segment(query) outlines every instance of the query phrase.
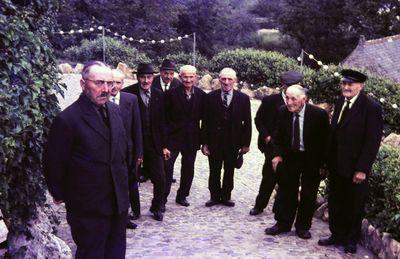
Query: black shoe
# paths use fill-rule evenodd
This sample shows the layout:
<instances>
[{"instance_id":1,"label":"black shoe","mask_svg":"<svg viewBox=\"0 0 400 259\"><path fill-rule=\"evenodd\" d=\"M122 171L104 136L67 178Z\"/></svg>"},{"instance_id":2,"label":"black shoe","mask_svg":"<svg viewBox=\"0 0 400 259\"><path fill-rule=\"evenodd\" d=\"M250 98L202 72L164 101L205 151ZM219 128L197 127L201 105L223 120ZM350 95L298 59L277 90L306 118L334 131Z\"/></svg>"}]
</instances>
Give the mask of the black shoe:
<instances>
[{"instance_id":1,"label":"black shoe","mask_svg":"<svg viewBox=\"0 0 400 259\"><path fill-rule=\"evenodd\" d=\"M146 182L149 178L145 176L144 177L143 175L139 177L139 182L142 183Z\"/></svg>"},{"instance_id":2,"label":"black shoe","mask_svg":"<svg viewBox=\"0 0 400 259\"><path fill-rule=\"evenodd\" d=\"M215 200L210 199L210 200L205 203L206 208L207 207L211 207L214 206L218 204L220 204L220 202Z\"/></svg>"},{"instance_id":3,"label":"black shoe","mask_svg":"<svg viewBox=\"0 0 400 259\"><path fill-rule=\"evenodd\" d=\"M134 223L129 220L128 220L126 228L129 229L136 229L137 228L137 224Z\"/></svg>"},{"instance_id":4,"label":"black shoe","mask_svg":"<svg viewBox=\"0 0 400 259\"><path fill-rule=\"evenodd\" d=\"M162 221L163 219L163 215L161 211L162 210L155 210L150 212L154 213L153 214L153 218L158 221Z\"/></svg>"},{"instance_id":5,"label":"black shoe","mask_svg":"<svg viewBox=\"0 0 400 259\"><path fill-rule=\"evenodd\" d=\"M7 249L8 245L8 241L6 240L0 243L0 249Z\"/></svg>"},{"instance_id":6,"label":"black shoe","mask_svg":"<svg viewBox=\"0 0 400 259\"><path fill-rule=\"evenodd\" d=\"M140 218L141 214L139 213L131 213L129 216L130 219L132 220L136 220Z\"/></svg>"},{"instance_id":7,"label":"black shoe","mask_svg":"<svg viewBox=\"0 0 400 259\"><path fill-rule=\"evenodd\" d=\"M160 211L163 213L165 213L166 209L166 205L164 204L162 205L160 205Z\"/></svg>"},{"instance_id":8,"label":"black shoe","mask_svg":"<svg viewBox=\"0 0 400 259\"><path fill-rule=\"evenodd\" d=\"M281 227L277 224L275 224L275 225L269 228L266 228L265 230L265 234L270 235L277 235L283 233L289 232L290 230L289 228L285 228Z\"/></svg>"},{"instance_id":9,"label":"black shoe","mask_svg":"<svg viewBox=\"0 0 400 259\"><path fill-rule=\"evenodd\" d=\"M357 252L357 245L351 244L347 244L349 245L345 245L344 250L345 253L349 253L354 254Z\"/></svg>"},{"instance_id":10,"label":"black shoe","mask_svg":"<svg viewBox=\"0 0 400 259\"><path fill-rule=\"evenodd\" d=\"M253 216L257 215L263 212L263 210L261 209L259 209L255 207L251 209L249 214Z\"/></svg>"},{"instance_id":11,"label":"black shoe","mask_svg":"<svg viewBox=\"0 0 400 259\"><path fill-rule=\"evenodd\" d=\"M338 243L336 239L332 236L328 237L330 238L325 238L319 239L318 244L318 245L322 246L326 246L337 245Z\"/></svg>"},{"instance_id":12,"label":"black shoe","mask_svg":"<svg viewBox=\"0 0 400 259\"><path fill-rule=\"evenodd\" d=\"M187 198L176 198L176 203L182 206L188 207L190 204L186 199Z\"/></svg>"},{"instance_id":13,"label":"black shoe","mask_svg":"<svg viewBox=\"0 0 400 259\"><path fill-rule=\"evenodd\" d=\"M176 183L176 179L174 177L172 180L172 183Z\"/></svg>"},{"instance_id":14,"label":"black shoe","mask_svg":"<svg viewBox=\"0 0 400 259\"><path fill-rule=\"evenodd\" d=\"M221 201L221 205L222 204L229 207L234 207L235 206L235 202L234 202L231 200L224 200L226 201Z\"/></svg>"},{"instance_id":15,"label":"black shoe","mask_svg":"<svg viewBox=\"0 0 400 259\"><path fill-rule=\"evenodd\" d=\"M296 230L296 233L299 238L306 239L310 239L311 237L311 233L307 230Z\"/></svg>"}]
</instances>

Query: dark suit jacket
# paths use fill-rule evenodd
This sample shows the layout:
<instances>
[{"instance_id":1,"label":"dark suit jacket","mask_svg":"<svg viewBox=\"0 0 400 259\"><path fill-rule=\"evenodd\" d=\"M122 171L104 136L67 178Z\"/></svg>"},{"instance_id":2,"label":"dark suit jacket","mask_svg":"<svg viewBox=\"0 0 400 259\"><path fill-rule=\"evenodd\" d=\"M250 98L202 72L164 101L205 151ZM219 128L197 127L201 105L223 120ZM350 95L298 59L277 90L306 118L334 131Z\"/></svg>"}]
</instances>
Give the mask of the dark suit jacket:
<instances>
[{"instance_id":1,"label":"dark suit jacket","mask_svg":"<svg viewBox=\"0 0 400 259\"><path fill-rule=\"evenodd\" d=\"M162 149L165 148L167 143L166 138L167 131L165 119L165 109L164 94L160 91L156 89L152 88L151 90L150 107L150 111L151 131L156 151L162 156ZM139 83L123 88L121 91L133 94L135 94L137 98L140 105L144 105L140 95L139 88ZM143 116L141 113L141 117Z\"/></svg>"},{"instance_id":2,"label":"dark suit jacket","mask_svg":"<svg viewBox=\"0 0 400 259\"><path fill-rule=\"evenodd\" d=\"M207 144L211 154L221 155L221 153L224 147L222 139L224 139L223 125L223 117L224 115L221 94L221 88L208 93L205 99L204 122L202 127L203 133L203 144ZM234 90L230 106L232 106L231 135L231 143L234 149L233 151L237 151L242 147L250 147L252 125L251 124L251 118L250 101L248 96L238 91Z\"/></svg>"},{"instance_id":3,"label":"dark suit jacket","mask_svg":"<svg viewBox=\"0 0 400 259\"><path fill-rule=\"evenodd\" d=\"M345 100L342 96L335 105L335 110L333 115L329 145L328 150L328 164L329 168L332 172L336 171L339 175L352 177L356 171L360 171L369 174L373 163L376 157L381 141L383 127L383 123L381 106L361 91L360 94L347 115L344 121L338 124L338 118Z\"/></svg>"},{"instance_id":4,"label":"dark suit jacket","mask_svg":"<svg viewBox=\"0 0 400 259\"><path fill-rule=\"evenodd\" d=\"M192 105L185 105L187 103L183 85L167 90L165 97L166 109L168 145L167 145L170 150L179 151L185 150L194 151L200 149L201 139L200 122L202 119L204 103L204 99L206 95L204 91L194 86L194 93L191 98Z\"/></svg>"},{"instance_id":5,"label":"dark suit jacket","mask_svg":"<svg viewBox=\"0 0 400 259\"><path fill-rule=\"evenodd\" d=\"M324 162L324 151L326 147L329 129L329 119L326 111L314 105L306 104L304 117L303 132L303 138L304 148L306 152L306 159L308 160L303 162L307 170L318 174L318 169L321 168ZM293 125L293 113L289 112L286 106L282 106L278 113L278 123L274 134L273 143L273 156L282 156L284 161L286 156L290 155L291 150Z\"/></svg>"},{"instance_id":6,"label":"dark suit jacket","mask_svg":"<svg viewBox=\"0 0 400 259\"><path fill-rule=\"evenodd\" d=\"M118 106L111 102L107 102L110 130L106 127L91 101L82 93L79 99L59 114L53 121L43 159L44 173L48 188L55 200L64 200L67 210L79 216L108 216L127 211L128 207L128 143Z\"/></svg>"},{"instance_id":7,"label":"dark suit jacket","mask_svg":"<svg viewBox=\"0 0 400 259\"><path fill-rule=\"evenodd\" d=\"M120 101L119 106L121 113L122 118L128 138L128 142L130 147L130 157L132 157L132 164L131 169L133 170L135 167L137 159L143 157L143 141L141 120L139 106L137 97L135 95L123 92L120 92Z\"/></svg>"},{"instance_id":8,"label":"dark suit jacket","mask_svg":"<svg viewBox=\"0 0 400 259\"><path fill-rule=\"evenodd\" d=\"M285 104L281 93L278 94L274 94L269 96L265 96L262 100L261 105L258 110L255 117L255 123L256 127L259 132L258 141L258 147L261 152L272 154L272 141L265 145L265 138L269 136L272 138L274 132L276 127L277 117L278 112L280 107Z\"/></svg>"},{"instance_id":9,"label":"dark suit jacket","mask_svg":"<svg viewBox=\"0 0 400 259\"><path fill-rule=\"evenodd\" d=\"M163 92L163 88L161 86L161 82L162 80L160 75L156 76L155 75L152 85L152 89L156 88L162 92ZM181 83L177 78L173 78L172 83L171 81L170 88L168 90L172 89L181 85Z\"/></svg>"}]
</instances>

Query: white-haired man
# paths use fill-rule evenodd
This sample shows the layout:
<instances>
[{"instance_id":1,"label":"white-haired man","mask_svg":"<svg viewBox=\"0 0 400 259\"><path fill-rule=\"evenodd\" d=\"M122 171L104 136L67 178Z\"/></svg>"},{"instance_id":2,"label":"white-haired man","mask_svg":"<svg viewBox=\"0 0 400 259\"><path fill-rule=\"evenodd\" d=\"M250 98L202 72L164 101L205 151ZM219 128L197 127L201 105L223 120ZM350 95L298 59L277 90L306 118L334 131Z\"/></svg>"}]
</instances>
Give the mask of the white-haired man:
<instances>
[{"instance_id":1,"label":"white-haired man","mask_svg":"<svg viewBox=\"0 0 400 259\"><path fill-rule=\"evenodd\" d=\"M181 166L180 186L177 192L176 199L176 203L186 207L190 205L186 198L189 194L193 179L194 173L194 165L197 152L200 148L201 140L200 127L200 123L202 116L204 99L206 94L199 88L195 86L197 82L197 72L195 67L190 65L185 65L180 68L179 74L182 84L167 91L165 96L167 125L168 130L167 139L167 147L171 152L170 159L166 161L166 177L167 181L166 194L166 199L170 192L173 174L174 164L179 153L182 155Z\"/></svg>"},{"instance_id":2,"label":"white-haired man","mask_svg":"<svg viewBox=\"0 0 400 259\"><path fill-rule=\"evenodd\" d=\"M246 154L249 150L251 135L251 114L249 97L233 88L237 80L236 72L230 68L223 68L219 75L219 80L222 88L211 92L206 96L203 128L203 142L202 151L204 155L208 156L210 169L209 184L210 200L206 202L206 206L210 207L218 204L222 204L226 206L232 207L236 204L231 200L231 192L233 188L233 178L235 165L239 154ZM222 165L224 168L224 175L221 186L221 173Z\"/></svg>"},{"instance_id":3,"label":"white-haired man","mask_svg":"<svg viewBox=\"0 0 400 259\"><path fill-rule=\"evenodd\" d=\"M275 209L275 218L277 222L274 226L266 229L265 231L267 235L275 235L286 232L289 232L295 219L296 234L303 239L307 239L311 238L310 230L320 178L319 170L323 164L324 153L329 127L329 121L327 112L320 108L306 103L307 98L304 88L299 85L292 85L286 89L286 106L282 106L278 113L278 124L274 135L272 167L277 174L279 185L278 193L279 197L278 204L274 205ZM299 185L301 186L300 201L298 201L298 195Z\"/></svg>"}]
</instances>

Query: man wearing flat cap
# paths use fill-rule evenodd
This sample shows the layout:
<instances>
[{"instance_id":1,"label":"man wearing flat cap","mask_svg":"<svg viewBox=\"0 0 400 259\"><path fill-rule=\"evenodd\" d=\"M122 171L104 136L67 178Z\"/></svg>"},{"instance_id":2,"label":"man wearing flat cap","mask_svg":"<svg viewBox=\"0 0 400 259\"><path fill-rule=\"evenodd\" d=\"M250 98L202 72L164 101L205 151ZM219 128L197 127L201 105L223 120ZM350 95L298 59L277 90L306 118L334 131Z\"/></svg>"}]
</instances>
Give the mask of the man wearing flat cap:
<instances>
[{"instance_id":1,"label":"man wearing flat cap","mask_svg":"<svg viewBox=\"0 0 400 259\"><path fill-rule=\"evenodd\" d=\"M250 215L257 215L263 212L268 204L271 195L276 185L276 176L272 169L271 161L272 159L272 135L277 124L277 116L280 106L285 105L286 99L285 92L288 87L295 84L299 84L303 80L303 76L300 72L294 71L287 71L281 74L281 93L266 96L262 99L262 103L255 116L255 124L259 133L258 142L258 147L261 152L264 153L265 159L262 171L262 179L254 207L250 211Z\"/></svg>"},{"instance_id":2,"label":"man wearing flat cap","mask_svg":"<svg viewBox=\"0 0 400 259\"><path fill-rule=\"evenodd\" d=\"M327 159L329 172L329 189L328 198L330 237L325 239L320 239L318 244L323 246L334 245L344 245L346 253L356 253L361 231L361 225L364 214L364 208L367 197L367 187L372 165L376 157L381 141L383 126L382 111L380 105L363 92L364 83L367 79L367 76L355 70L346 69L341 72L343 77L341 83L342 95L336 103L331 125L331 133L329 138Z\"/></svg>"},{"instance_id":3,"label":"man wearing flat cap","mask_svg":"<svg viewBox=\"0 0 400 259\"><path fill-rule=\"evenodd\" d=\"M176 69L175 63L169 59L165 59L162 63L160 69L160 75L156 76L153 81L152 86L152 88L156 88L161 91L164 92L168 90L179 86L180 85L180 81L174 77L174 73Z\"/></svg>"},{"instance_id":4,"label":"man wearing flat cap","mask_svg":"<svg viewBox=\"0 0 400 259\"><path fill-rule=\"evenodd\" d=\"M204 119L202 127L203 133L203 140L202 153L208 157L210 170L209 183L210 199L205 205L209 207L219 204L232 207L236 204L231 199L231 192L233 189L233 182L234 170L238 155L247 153L249 149L251 137L251 122L250 101L248 96L232 88L237 81L236 72L230 68L223 68L219 75L219 80L221 85L221 89L215 90L206 95L205 102L205 108ZM223 166L224 172L221 186L221 170Z\"/></svg>"},{"instance_id":5,"label":"man wearing flat cap","mask_svg":"<svg viewBox=\"0 0 400 259\"><path fill-rule=\"evenodd\" d=\"M122 91L134 94L138 97L139 107L142 126L143 144L143 167L147 169L150 179L154 186L152 203L150 210L153 214L155 220L163 221L163 213L165 210L164 203L166 179L165 181L164 160L169 158L169 152L166 146L166 126L164 110L164 95L159 89L151 88L154 76L154 70L151 64L144 64L142 63L138 65L137 73L138 83L122 89Z\"/></svg>"}]
</instances>

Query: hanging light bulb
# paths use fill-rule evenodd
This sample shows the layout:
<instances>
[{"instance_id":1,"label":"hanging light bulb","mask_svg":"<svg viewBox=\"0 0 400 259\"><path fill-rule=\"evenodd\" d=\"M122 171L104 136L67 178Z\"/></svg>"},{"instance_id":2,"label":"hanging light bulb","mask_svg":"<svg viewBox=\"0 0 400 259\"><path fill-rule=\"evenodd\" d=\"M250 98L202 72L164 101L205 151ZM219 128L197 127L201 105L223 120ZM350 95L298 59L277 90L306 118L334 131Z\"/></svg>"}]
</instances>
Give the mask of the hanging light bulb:
<instances>
[{"instance_id":1,"label":"hanging light bulb","mask_svg":"<svg viewBox=\"0 0 400 259\"><path fill-rule=\"evenodd\" d=\"M79 33L83 33L83 30L81 29L78 30Z\"/></svg>"},{"instance_id":2,"label":"hanging light bulb","mask_svg":"<svg viewBox=\"0 0 400 259\"><path fill-rule=\"evenodd\" d=\"M74 30L70 30L69 32L70 34L74 34Z\"/></svg>"},{"instance_id":3,"label":"hanging light bulb","mask_svg":"<svg viewBox=\"0 0 400 259\"><path fill-rule=\"evenodd\" d=\"M64 31L61 30L59 33L62 35L63 33L64 35Z\"/></svg>"},{"instance_id":4,"label":"hanging light bulb","mask_svg":"<svg viewBox=\"0 0 400 259\"><path fill-rule=\"evenodd\" d=\"M182 37L180 35L177 39L180 41L181 39L182 41Z\"/></svg>"},{"instance_id":5,"label":"hanging light bulb","mask_svg":"<svg viewBox=\"0 0 400 259\"><path fill-rule=\"evenodd\" d=\"M92 27L88 30L92 32L93 30L94 32L94 27L93 29Z\"/></svg>"},{"instance_id":6,"label":"hanging light bulb","mask_svg":"<svg viewBox=\"0 0 400 259\"><path fill-rule=\"evenodd\" d=\"M133 38L131 37L130 36L129 41L133 41Z\"/></svg>"},{"instance_id":7,"label":"hanging light bulb","mask_svg":"<svg viewBox=\"0 0 400 259\"><path fill-rule=\"evenodd\" d=\"M120 37L124 40L127 38L125 37L127 36L123 35Z\"/></svg>"},{"instance_id":8,"label":"hanging light bulb","mask_svg":"<svg viewBox=\"0 0 400 259\"><path fill-rule=\"evenodd\" d=\"M103 28L103 26L98 26L98 30L102 30Z\"/></svg>"},{"instance_id":9,"label":"hanging light bulb","mask_svg":"<svg viewBox=\"0 0 400 259\"><path fill-rule=\"evenodd\" d=\"M322 61L318 61L317 63L320 67L321 66L323 65Z\"/></svg>"},{"instance_id":10,"label":"hanging light bulb","mask_svg":"<svg viewBox=\"0 0 400 259\"><path fill-rule=\"evenodd\" d=\"M297 57L297 59L300 63L302 60L302 58L301 57Z\"/></svg>"},{"instance_id":11,"label":"hanging light bulb","mask_svg":"<svg viewBox=\"0 0 400 259\"><path fill-rule=\"evenodd\" d=\"M142 39L139 40L140 43L144 43L145 41Z\"/></svg>"},{"instance_id":12,"label":"hanging light bulb","mask_svg":"<svg viewBox=\"0 0 400 259\"><path fill-rule=\"evenodd\" d=\"M323 68L324 70L328 70L329 69L328 65L324 65Z\"/></svg>"},{"instance_id":13,"label":"hanging light bulb","mask_svg":"<svg viewBox=\"0 0 400 259\"><path fill-rule=\"evenodd\" d=\"M154 40L152 40L151 43L154 44L157 42Z\"/></svg>"},{"instance_id":14,"label":"hanging light bulb","mask_svg":"<svg viewBox=\"0 0 400 259\"><path fill-rule=\"evenodd\" d=\"M314 57L311 53L309 56L310 59L314 59Z\"/></svg>"},{"instance_id":15,"label":"hanging light bulb","mask_svg":"<svg viewBox=\"0 0 400 259\"><path fill-rule=\"evenodd\" d=\"M163 44L165 43L165 40L161 40L160 43Z\"/></svg>"}]
</instances>

